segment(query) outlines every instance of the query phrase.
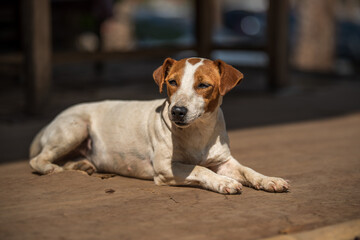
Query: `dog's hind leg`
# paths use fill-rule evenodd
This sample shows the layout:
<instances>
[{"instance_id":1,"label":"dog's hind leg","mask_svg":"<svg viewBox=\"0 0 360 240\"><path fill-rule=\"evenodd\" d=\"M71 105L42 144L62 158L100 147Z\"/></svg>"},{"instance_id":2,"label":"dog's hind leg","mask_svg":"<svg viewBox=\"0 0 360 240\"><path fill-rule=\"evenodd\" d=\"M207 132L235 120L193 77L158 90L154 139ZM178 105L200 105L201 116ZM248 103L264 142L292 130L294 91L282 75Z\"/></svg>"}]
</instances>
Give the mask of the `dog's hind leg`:
<instances>
[{"instance_id":1,"label":"dog's hind leg","mask_svg":"<svg viewBox=\"0 0 360 240\"><path fill-rule=\"evenodd\" d=\"M84 119L79 116L73 115L69 115L67 116L61 116L57 118L48 126L44 130L42 134L34 139L35 143L32 143L32 146L37 146L38 151L34 151L30 150L31 153L36 154L31 156L30 165L34 170L42 174L46 174L63 171L65 169L53 163L76 149L83 142L88 138L88 124Z\"/></svg>"}]
</instances>

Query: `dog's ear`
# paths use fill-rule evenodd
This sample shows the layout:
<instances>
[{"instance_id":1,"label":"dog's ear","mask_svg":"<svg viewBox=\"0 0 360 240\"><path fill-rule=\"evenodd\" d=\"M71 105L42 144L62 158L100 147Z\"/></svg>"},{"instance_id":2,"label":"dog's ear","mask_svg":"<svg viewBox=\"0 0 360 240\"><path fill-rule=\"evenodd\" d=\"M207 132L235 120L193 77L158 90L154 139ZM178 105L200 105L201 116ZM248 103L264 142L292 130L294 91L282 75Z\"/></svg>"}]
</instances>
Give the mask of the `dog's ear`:
<instances>
[{"instance_id":1,"label":"dog's ear","mask_svg":"<svg viewBox=\"0 0 360 240\"><path fill-rule=\"evenodd\" d=\"M221 95L224 96L224 95L238 84L240 83L240 82L243 78L243 74L239 71L233 67L228 64L227 64L221 60L214 61L219 70L220 76L220 85L219 90Z\"/></svg>"},{"instance_id":2,"label":"dog's ear","mask_svg":"<svg viewBox=\"0 0 360 240\"><path fill-rule=\"evenodd\" d=\"M160 93L162 93L163 85L166 77L171 67L171 66L177 61L171 58L166 58L162 66L158 67L153 73L153 77L159 88Z\"/></svg>"}]
</instances>

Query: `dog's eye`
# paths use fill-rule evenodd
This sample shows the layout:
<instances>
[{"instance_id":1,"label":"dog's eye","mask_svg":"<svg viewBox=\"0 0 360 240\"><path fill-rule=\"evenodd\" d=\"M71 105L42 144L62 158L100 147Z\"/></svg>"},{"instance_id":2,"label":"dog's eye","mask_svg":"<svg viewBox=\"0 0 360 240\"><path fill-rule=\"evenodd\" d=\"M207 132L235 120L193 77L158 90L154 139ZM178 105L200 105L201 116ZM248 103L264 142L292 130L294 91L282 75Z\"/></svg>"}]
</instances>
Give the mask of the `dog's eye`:
<instances>
[{"instance_id":1,"label":"dog's eye","mask_svg":"<svg viewBox=\"0 0 360 240\"><path fill-rule=\"evenodd\" d=\"M209 87L212 85L204 83L200 83L198 86L198 88L204 89Z\"/></svg>"},{"instance_id":2,"label":"dog's eye","mask_svg":"<svg viewBox=\"0 0 360 240\"><path fill-rule=\"evenodd\" d=\"M174 80L169 80L168 83L172 86L177 86L177 82Z\"/></svg>"}]
</instances>

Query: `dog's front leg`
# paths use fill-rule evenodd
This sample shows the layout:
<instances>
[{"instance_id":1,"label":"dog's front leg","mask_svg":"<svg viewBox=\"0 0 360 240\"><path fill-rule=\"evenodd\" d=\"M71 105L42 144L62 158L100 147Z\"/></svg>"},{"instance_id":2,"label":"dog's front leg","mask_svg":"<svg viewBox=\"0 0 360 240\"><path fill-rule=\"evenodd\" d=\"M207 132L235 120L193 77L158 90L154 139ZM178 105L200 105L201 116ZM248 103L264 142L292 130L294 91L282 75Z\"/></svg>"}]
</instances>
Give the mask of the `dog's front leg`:
<instances>
[{"instance_id":1,"label":"dog's front leg","mask_svg":"<svg viewBox=\"0 0 360 240\"><path fill-rule=\"evenodd\" d=\"M231 178L217 174L209 169L201 166L195 165L185 164L178 162L172 162L168 168L164 167L157 170L155 175L154 180L157 185L179 185L200 186L206 189L212 190L212 191L224 194L235 194L241 192L242 185L237 181Z\"/></svg>"},{"instance_id":2,"label":"dog's front leg","mask_svg":"<svg viewBox=\"0 0 360 240\"><path fill-rule=\"evenodd\" d=\"M289 183L285 180L281 178L273 177L269 177L261 174L248 167L242 165L235 159L231 156L230 160L220 165L213 169L216 173L222 175L227 176L236 180L243 184L243 185L271 192L285 192L289 190Z\"/></svg>"}]
</instances>

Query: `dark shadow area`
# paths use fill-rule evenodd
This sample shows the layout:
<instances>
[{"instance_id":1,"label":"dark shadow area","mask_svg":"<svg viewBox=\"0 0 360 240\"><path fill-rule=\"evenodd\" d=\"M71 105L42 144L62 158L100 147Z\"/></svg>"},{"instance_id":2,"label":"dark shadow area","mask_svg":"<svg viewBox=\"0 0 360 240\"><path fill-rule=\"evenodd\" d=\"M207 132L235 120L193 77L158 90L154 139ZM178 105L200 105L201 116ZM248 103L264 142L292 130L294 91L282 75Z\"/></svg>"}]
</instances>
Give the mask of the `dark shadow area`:
<instances>
[{"instance_id":1,"label":"dark shadow area","mask_svg":"<svg viewBox=\"0 0 360 240\"><path fill-rule=\"evenodd\" d=\"M293 82L292 86L273 92L262 92L246 91L246 86L240 86L225 96L222 108L223 109L228 129L244 128L304 121L334 117L348 114L360 111L360 81L356 77L352 78L340 78L325 76L308 75L292 72ZM245 79L243 83L246 85L248 81L253 79Z\"/></svg>"}]
</instances>

